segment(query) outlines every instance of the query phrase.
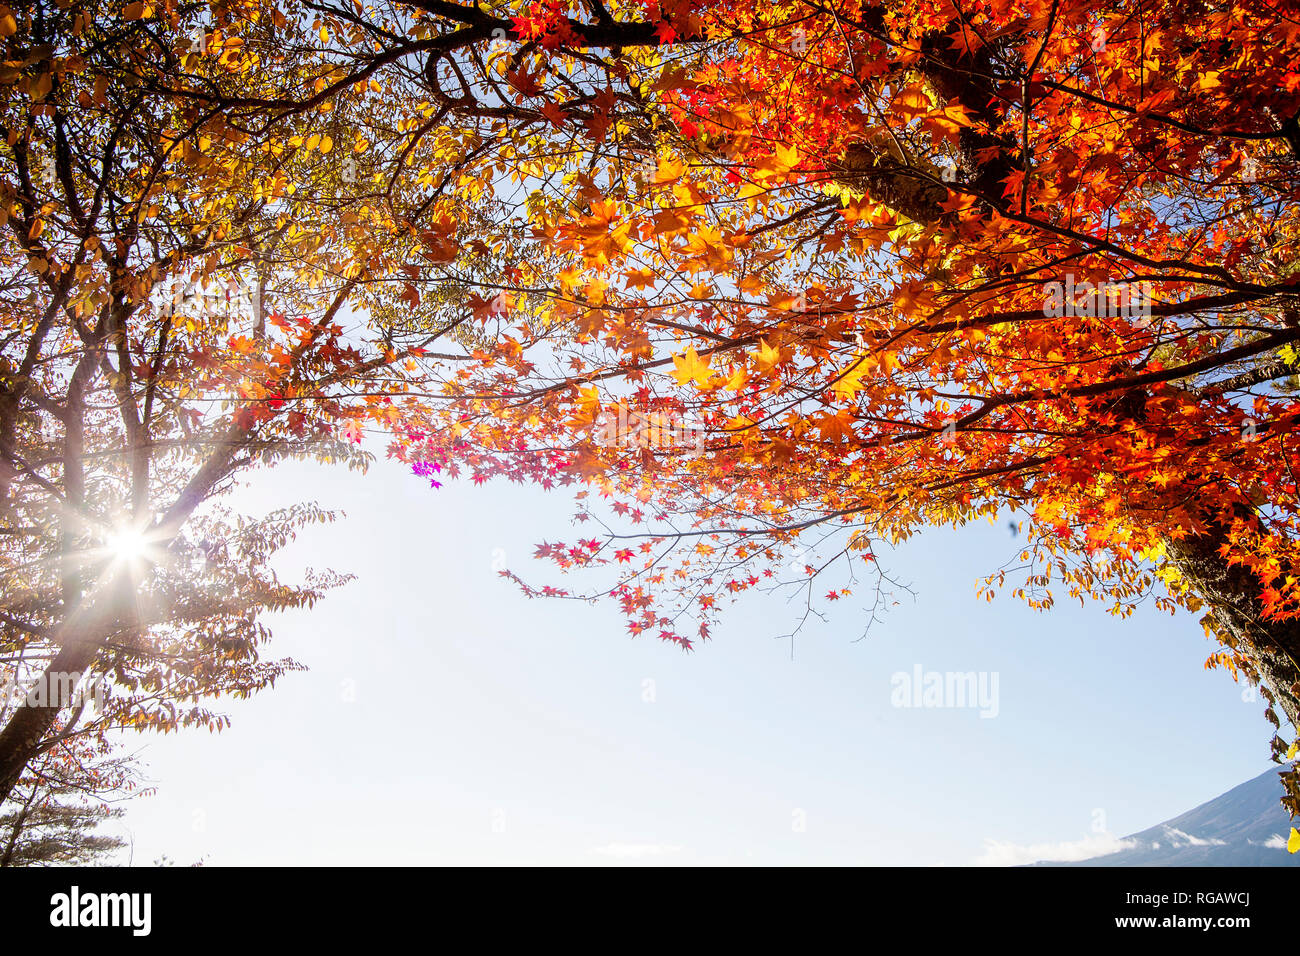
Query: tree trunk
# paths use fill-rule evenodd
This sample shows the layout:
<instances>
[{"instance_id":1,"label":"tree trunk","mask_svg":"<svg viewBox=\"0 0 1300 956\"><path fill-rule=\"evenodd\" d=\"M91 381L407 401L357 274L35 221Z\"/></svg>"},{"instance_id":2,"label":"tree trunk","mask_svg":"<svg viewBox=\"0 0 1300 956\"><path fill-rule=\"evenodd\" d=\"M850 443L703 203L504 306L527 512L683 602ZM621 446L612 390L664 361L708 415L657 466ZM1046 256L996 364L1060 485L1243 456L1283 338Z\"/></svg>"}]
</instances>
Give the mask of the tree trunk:
<instances>
[{"instance_id":1,"label":"tree trunk","mask_svg":"<svg viewBox=\"0 0 1300 956\"><path fill-rule=\"evenodd\" d=\"M58 638L60 648L41 676L43 690L36 701L24 700L14 712L0 734L0 803L7 799L19 780L25 767L57 721L59 714L73 702L59 699L52 689L64 687L63 675L83 674L89 669L108 638L130 619L134 595L129 573L123 569L96 597L92 604L69 616L60 630Z\"/></svg>"},{"instance_id":2,"label":"tree trunk","mask_svg":"<svg viewBox=\"0 0 1300 956\"><path fill-rule=\"evenodd\" d=\"M1166 539L1166 546L1174 565L1209 609L1225 637L1250 660L1257 671L1252 677L1264 684L1263 691L1271 706L1278 708L1296 730L1300 728L1300 620L1265 620L1260 600L1261 586L1257 578L1241 565L1230 565L1218 550L1227 541L1223 528L1215 524L1208 533L1178 540Z\"/></svg>"},{"instance_id":3,"label":"tree trunk","mask_svg":"<svg viewBox=\"0 0 1300 956\"><path fill-rule=\"evenodd\" d=\"M39 703L24 701L14 713L0 735L0 803L6 799L18 782L24 769L52 728L59 714L67 705L67 701L51 700L45 694ZM103 642L95 642L90 644L82 643L64 647L49 665L42 678L46 688L61 686L57 681L57 675L76 673L84 673L93 661Z\"/></svg>"}]
</instances>

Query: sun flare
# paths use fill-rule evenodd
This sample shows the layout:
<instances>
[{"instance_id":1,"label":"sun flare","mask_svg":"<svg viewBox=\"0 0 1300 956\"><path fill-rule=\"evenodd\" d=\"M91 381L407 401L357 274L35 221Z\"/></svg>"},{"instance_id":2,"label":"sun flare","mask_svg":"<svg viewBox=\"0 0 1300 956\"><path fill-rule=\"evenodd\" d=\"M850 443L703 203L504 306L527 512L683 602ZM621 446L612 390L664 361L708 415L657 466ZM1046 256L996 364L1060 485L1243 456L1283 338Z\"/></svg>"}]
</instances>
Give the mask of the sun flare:
<instances>
[{"instance_id":1,"label":"sun flare","mask_svg":"<svg viewBox=\"0 0 1300 956\"><path fill-rule=\"evenodd\" d=\"M143 532L137 528L121 528L109 534L105 540L105 549L118 561L134 561L143 559L147 556L148 542Z\"/></svg>"}]
</instances>

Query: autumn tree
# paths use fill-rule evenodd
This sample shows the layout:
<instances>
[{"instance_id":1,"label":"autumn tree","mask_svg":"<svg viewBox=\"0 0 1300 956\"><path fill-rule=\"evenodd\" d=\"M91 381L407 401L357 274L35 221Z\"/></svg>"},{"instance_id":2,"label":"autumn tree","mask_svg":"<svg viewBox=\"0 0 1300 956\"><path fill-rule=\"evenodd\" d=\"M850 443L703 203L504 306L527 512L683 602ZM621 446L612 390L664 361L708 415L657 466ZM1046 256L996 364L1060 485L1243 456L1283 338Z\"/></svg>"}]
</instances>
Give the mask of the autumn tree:
<instances>
[{"instance_id":1,"label":"autumn tree","mask_svg":"<svg viewBox=\"0 0 1300 956\"><path fill-rule=\"evenodd\" d=\"M28 695L6 715L0 734L0 797L10 795L28 763L46 751L74 715L92 732L224 725L211 700L256 692L296 664L265 658L266 613L310 605L344 577L322 570L298 585L278 580L270 561L303 524L332 520L333 514L304 501L259 519L229 513L219 502L240 473L297 455L363 468L362 430L398 422L406 390L426 377L431 345L460 323L444 320L453 280L431 274L448 256L447 217L465 202L456 193L456 143L412 141L415 101L369 86L376 59L339 66L321 26L256 5L40 3L0 13L4 96L0 114L0 653L20 686L53 688L100 680L111 684L102 710L80 712L64 692ZM404 158L446 174L446 181L392 176L387 166ZM391 93L412 81L408 68L390 77ZM352 114L364 115L373 138L363 140ZM428 44L410 40L421 61Z\"/></svg>"}]
</instances>

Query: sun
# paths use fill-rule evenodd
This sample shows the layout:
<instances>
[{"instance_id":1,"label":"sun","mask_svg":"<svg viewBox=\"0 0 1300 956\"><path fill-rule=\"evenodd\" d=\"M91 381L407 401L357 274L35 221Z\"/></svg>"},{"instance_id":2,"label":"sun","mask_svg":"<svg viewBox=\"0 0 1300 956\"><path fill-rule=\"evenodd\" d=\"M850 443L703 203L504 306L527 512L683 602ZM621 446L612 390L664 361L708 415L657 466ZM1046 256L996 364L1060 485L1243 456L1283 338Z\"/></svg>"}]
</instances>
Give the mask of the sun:
<instances>
[{"instance_id":1,"label":"sun","mask_svg":"<svg viewBox=\"0 0 1300 956\"><path fill-rule=\"evenodd\" d=\"M136 561L145 558L149 547L149 543L144 533L138 528L124 527L107 534L105 541L105 548L116 560L126 562Z\"/></svg>"}]
</instances>

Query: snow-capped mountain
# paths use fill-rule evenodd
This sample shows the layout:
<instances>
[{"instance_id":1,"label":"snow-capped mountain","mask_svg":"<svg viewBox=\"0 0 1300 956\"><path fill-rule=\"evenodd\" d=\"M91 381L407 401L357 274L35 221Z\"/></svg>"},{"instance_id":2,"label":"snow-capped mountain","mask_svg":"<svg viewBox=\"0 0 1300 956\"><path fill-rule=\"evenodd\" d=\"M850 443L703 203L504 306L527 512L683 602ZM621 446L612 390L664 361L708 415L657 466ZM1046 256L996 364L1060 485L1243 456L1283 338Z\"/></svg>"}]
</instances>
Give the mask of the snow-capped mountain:
<instances>
[{"instance_id":1,"label":"snow-capped mountain","mask_svg":"<svg viewBox=\"0 0 1300 956\"><path fill-rule=\"evenodd\" d=\"M1209 801L1181 815L1124 838L1125 848L1117 852L1076 862L1040 862L1036 866L1300 866L1300 853L1288 854L1286 844L1292 824L1278 802L1283 793L1277 768L1273 768Z\"/></svg>"}]
</instances>

